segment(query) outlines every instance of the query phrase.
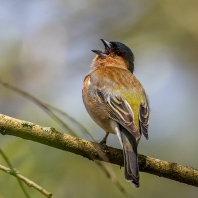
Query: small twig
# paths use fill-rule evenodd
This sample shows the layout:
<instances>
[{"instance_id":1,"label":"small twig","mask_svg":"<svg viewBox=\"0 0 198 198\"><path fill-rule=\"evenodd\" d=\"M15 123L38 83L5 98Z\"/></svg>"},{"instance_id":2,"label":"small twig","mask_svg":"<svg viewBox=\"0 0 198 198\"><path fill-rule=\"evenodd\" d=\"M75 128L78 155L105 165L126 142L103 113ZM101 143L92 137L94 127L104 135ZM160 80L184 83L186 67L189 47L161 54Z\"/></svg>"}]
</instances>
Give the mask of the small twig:
<instances>
[{"instance_id":1,"label":"small twig","mask_svg":"<svg viewBox=\"0 0 198 198\"><path fill-rule=\"evenodd\" d=\"M82 131L86 134L89 135L92 140L92 141L96 141L89 131L79 122L68 114L60 109L50 104L43 101L43 103L47 104L46 105L52 109L53 109L60 113L66 117L78 126L81 130Z\"/></svg>"},{"instance_id":2,"label":"small twig","mask_svg":"<svg viewBox=\"0 0 198 198\"><path fill-rule=\"evenodd\" d=\"M62 125L63 125L64 128L66 128L66 130L74 135L76 135L76 133L61 119L54 113L51 110L46 104L44 104L46 103L41 100L40 100L32 95L8 83L7 83L4 81L0 79L0 85L1 83L4 87L8 88L13 91L25 97L26 98L27 98L35 103L39 106L49 115L57 121Z\"/></svg>"},{"instance_id":3,"label":"small twig","mask_svg":"<svg viewBox=\"0 0 198 198\"><path fill-rule=\"evenodd\" d=\"M113 175L109 175L109 171L106 170L108 169L104 169L100 161L95 161L96 163L102 170L106 175L106 176L112 180L112 181L123 195L128 198L132 198L134 197L130 194L126 192L126 191L120 183L119 183L114 174Z\"/></svg>"},{"instance_id":4,"label":"small twig","mask_svg":"<svg viewBox=\"0 0 198 198\"><path fill-rule=\"evenodd\" d=\"M30 187L32 187L39 191L40 192L44 195L49 198L53 198L53 197L52 193L49 192L44 189L37 184L27 178L20 174L14 169L11 169L4 166L0 165L0 170L1 170L11 175L16 177L17 178L22 181Z\"/></svg>"},{"instance_id":5,"label":"small twig","mask_svg":"<svg viewBox=\"0 0 198 198\"><path fill-rule=\"evenodd\" d=\"M2 150L3 149L0 149L0 153L8 165L10 169L14 170L14 168L9 160ZM27 198L30 198L29 194L28 194L23 185L21 181L18 177L16 177L19 184L22 190Z\"/></svg>"},{"instance_id":6,"label":"small twig","mask_svg":"<svg viewBox=\"0 0 198 198\"><path fill-rule=\"evenodd\" d=\"M13 169L13 167L11 163L5 154L0 147L0 153L6 162L8 164L9 168Z\"/></svg>"}]
</instances>

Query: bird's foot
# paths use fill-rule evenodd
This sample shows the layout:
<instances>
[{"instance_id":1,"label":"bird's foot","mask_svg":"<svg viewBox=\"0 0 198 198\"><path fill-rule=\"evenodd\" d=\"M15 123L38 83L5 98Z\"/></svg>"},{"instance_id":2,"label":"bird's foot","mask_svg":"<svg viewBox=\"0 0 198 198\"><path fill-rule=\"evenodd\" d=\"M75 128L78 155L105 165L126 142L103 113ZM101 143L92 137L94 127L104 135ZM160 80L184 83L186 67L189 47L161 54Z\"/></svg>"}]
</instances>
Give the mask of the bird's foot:
<instances>
[{"instance_id":1,"label":"bird's foot","mask_svg":"<svg viewBox=\"0 0 198 198\"><path fill-rule=\"evenodd\" d=\"M108 146L106 145L106 141L103 139L100 143L100 144L102 147L105 153L109 153L110 152Z\"/></svg>"}]
</instances>

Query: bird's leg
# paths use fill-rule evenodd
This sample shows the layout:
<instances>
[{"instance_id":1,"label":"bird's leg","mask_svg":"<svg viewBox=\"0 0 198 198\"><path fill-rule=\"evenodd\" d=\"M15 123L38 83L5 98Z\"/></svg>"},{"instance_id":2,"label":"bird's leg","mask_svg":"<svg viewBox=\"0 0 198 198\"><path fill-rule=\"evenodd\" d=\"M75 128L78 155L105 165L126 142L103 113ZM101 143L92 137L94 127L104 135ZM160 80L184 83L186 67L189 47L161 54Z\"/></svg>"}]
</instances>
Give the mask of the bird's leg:
<instances>
[{"instance_id":1,"label":"bird's leg","mask_svg":"<svg viewBox=\"0 0 198 198\"><path fill-rule=\"evenodd\" d=\"M107 153L110 152L108 150L108 146L106 144L107 138L109 134L109 131L108 133L107 131L105 136L100 143L104 149L106 154Z\"/></svg>"},{"instance_id":2,"label":"bird's leg","mask_svg":"<svg viewBox=\"0 0 198 198\"><path fill-rule=\"evenodd\" d=\"M100 143L101 144L103 145L104 143L106 145L107 138L109 134L109 132L106 132L106 134Z\"/></svg>"}]
</instances>

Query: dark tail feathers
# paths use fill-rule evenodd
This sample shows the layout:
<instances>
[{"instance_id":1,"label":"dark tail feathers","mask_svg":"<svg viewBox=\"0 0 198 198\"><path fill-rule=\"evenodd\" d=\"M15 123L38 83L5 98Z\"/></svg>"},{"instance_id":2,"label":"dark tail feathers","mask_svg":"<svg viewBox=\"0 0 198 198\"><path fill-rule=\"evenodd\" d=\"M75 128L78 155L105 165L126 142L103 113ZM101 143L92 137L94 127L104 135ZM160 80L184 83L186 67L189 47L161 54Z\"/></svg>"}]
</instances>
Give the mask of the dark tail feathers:
<instances>
[{"instance_id":1,"label":"dark tail feathers","mask_svg":"<svg viewBox=\"0 0 198 198\"><path fill-rule=\"evenodd\" d=\"M132 185L137 188L139 187L139 168L138 163L137 148L137 144L136 140L133 135L128 132L125 128L120 125L119 127L120 129L120 134L122 142L124 159L125 173L125 179L130 182L131 182Z\"/></svg>"}]
</instances>

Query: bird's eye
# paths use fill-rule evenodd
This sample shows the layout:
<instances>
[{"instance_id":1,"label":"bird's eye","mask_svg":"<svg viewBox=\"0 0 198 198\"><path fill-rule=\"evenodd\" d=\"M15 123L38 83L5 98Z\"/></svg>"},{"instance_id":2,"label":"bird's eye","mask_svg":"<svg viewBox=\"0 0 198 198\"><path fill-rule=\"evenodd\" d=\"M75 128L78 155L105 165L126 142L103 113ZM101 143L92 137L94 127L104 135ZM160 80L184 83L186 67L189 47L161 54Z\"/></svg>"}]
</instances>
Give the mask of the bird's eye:
<instances>
[{"instance_id":1,"label":"bird's eye","mask_svg":"<svg viewBox=\"0 0 198 198\"><path fill-rule=\"evenodd\" d=\"M116 52L117 57L118 56L122 56L122 53L118 51L119 52Z\"/></svg>"}]
</instances>

